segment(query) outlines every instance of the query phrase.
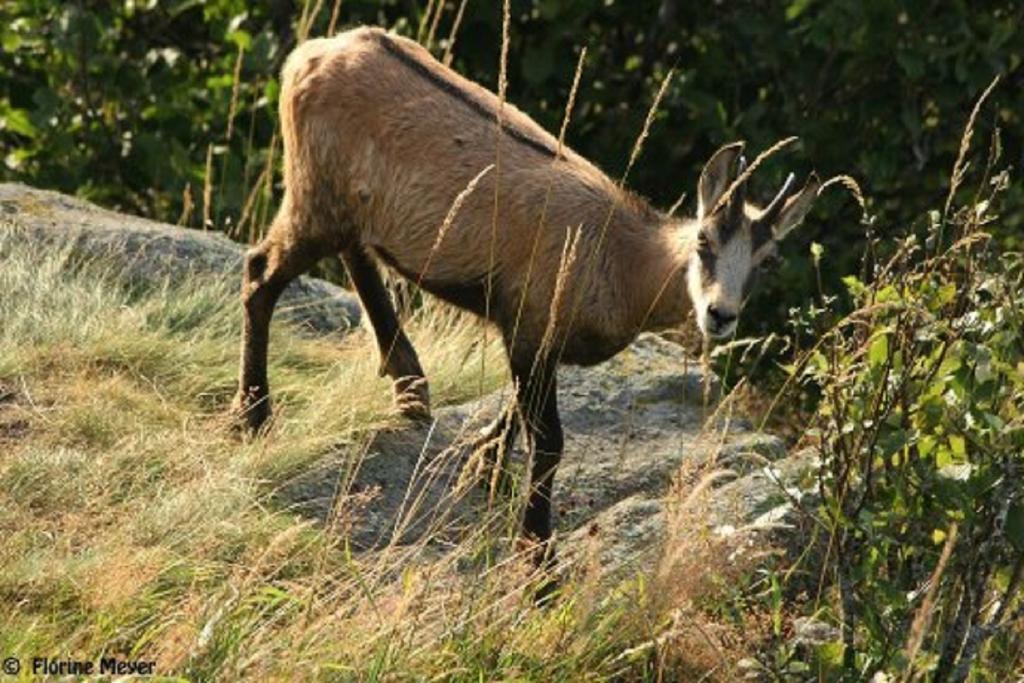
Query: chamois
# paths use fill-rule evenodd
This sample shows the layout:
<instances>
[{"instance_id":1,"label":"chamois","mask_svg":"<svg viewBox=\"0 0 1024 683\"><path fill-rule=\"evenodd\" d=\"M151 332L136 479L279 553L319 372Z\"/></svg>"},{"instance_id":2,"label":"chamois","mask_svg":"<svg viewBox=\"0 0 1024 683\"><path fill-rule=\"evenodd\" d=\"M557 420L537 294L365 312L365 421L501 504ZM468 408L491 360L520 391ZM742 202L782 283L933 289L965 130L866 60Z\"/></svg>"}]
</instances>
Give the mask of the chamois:
<instances>
[{"instance_id":1,"label":"chamois","mask_svg":"<svg viewBox=\"0 0 1024 683\"><path fill-rule=\"evenodd\" d=\"M283 69L279 113L284 145L284 198L265 239L246 253L242 289L244 312L240 381L234 408L247 428L257 431L270 415L267 369L268 328L275 303L285 286L324 255L340 254L374 332L384 374L392 378L398 408L409 415L429 416L429 391L417 354L401 326L377 267L380 262L439 298L490 320L501 332L516 390L517 411L507 411L481 439L513 439L518 423L524 424L532 456L531 486L522 529L544 558L551 535L551 492L563 445L556 391L556 364L593 365L614 356L642 332L680 326L693 311L703 335L715 339L731 335L755 271L776 253L776 242L804 218L821 185L814 173L798 191L790 179L765 209L745 202L746 181L735 183L743 168L742 143L726 144L711 157L700 176L696 219L677 219L657 211L621 187L509 103L504 105L499 131L496 95L445 67L415 42L364 26L327 39L306 40L290 54ZM461 204L453 216L448 215L457 198Z\"/></svg>"}]
</instances>

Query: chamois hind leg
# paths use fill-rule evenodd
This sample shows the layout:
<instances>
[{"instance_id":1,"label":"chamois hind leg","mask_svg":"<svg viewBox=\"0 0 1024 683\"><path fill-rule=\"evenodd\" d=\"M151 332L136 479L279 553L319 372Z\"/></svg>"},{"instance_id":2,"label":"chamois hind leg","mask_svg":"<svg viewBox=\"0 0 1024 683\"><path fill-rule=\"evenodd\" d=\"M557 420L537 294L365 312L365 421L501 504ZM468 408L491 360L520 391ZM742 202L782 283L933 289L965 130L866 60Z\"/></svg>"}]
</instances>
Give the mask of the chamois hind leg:
<instances>
[{"instance_id":1,"label":"chamois hind leg","mask_svg":"<svg viewBox=\"0 0 1024 683\"><path fill-rule=\"evenodd\" d=\"M360 244L354 244L342 252L342 259L373 329L380 355L380 376L387 375L393 380L396 406L402 414L414 418L430 418L429 387L415 350L402 328L393 305L377 268Z\"/></svg>"},{"instance_id":2,"label":"chamois hind leg","mask_svg":"<svg viewBox=\"0 0 1024 683\"><path fill-rule=\"evenodd\" d=\"M270 321L277 301L289 282L312 266L321 253L314 245L298 240L290 225L286 210L281 210L267 236L262 242L247 252L244 259L242 292L243 312L243 327L239 386L232 408L244 427L253 432L258 431L271 415L267 369L267 357Z\"/></svg>"},{"instance_id":3,"label":"chamois hind leg","mask_svg":"<svg viewBox=\"0 0 1024 683\"><path fill-rule=\"evenodd\" d=\"M561 458L564 444L562 427L558 411L555 363L543 359L535 363L533 353L511 359L512 374L517 384L517 401L529 441L531 455L530 488L523 523L523 533L532 550L532 560L536 566L548 569L554 565L554 549L552 541L552 494L554 477ZM545 600L555 586L554 579L547 579L541 587L537 595L538 600Z\"/></svg>"}]
</instances>

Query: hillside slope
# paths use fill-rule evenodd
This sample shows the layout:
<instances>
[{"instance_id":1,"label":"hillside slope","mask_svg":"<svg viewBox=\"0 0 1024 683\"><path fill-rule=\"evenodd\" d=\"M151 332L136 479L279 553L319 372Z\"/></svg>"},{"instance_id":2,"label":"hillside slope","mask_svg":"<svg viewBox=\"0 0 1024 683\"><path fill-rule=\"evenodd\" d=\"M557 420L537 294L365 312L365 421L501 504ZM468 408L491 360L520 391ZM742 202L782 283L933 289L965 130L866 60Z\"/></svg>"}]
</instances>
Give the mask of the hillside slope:
<instances>
[{"instance_id":1,"label":"hillside slope","mask_svg":"<svg viewBox=\"0 0 1024 683\"><path fill-rule=\"evenodd\" d=\"M646 646L667 629L690 644L672 654L675 672L715 672L726 681L742 647L721 655L730 630L721 624L702 627L700 602L722 579L744 569L735 552L753 538L746 526L778 523L810 464L805 454L787 458L782 442L706 402L701 369L675 345L648 335L602 367L560 372L567 452L556 483L559 549L564 562L562 608L538 611L528 597L532 578L514 554L519 498L477 485L462 442L496 412L508 390L496 334L432 302L409 325L429 376L438 410L434 424L410 424L392 414L388 382L376 376L375 352L350 295L327 283L305 278L289 296L292 315L274 323L271 370L278 410L274 428L263 439L241 439L231 428L225 412L234 388L238 331L237 274L240 247L219 238L111 213L68 197L14 185L0 186L0 455L0 599L14 607L0 618L0 650L23 658L53 651L90 659L105 653L156 661L157 673L195 678L297 678L455 675L469 679L520 676L537 679L650 672ZM745 475L716 488L705 485L734 478L714 472L725 465Z\"/></svg>"}]
</instances>

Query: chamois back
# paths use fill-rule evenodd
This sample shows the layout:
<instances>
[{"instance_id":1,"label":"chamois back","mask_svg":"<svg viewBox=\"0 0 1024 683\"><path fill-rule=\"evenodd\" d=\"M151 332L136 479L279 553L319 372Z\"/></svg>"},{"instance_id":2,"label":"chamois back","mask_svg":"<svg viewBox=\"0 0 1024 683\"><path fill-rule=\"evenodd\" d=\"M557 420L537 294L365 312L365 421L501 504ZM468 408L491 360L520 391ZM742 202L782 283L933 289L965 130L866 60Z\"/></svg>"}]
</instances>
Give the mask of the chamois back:
<instances>
[{"instance_id":1,"label":"chamois back","mask_svg":"<svg viewBox=\"0 0 1024 683\"><path fill-rule=\"evenodd\" d=\"M565 146L509 102L502 108L503 130L499 143L496 121L500 104L496 95L439 63L420 45L374 28L359 28L331 38L306 41L290 55L284 67L280 107L285 150L285 181L291 200L309 205L297 211L308 223L294 228L343 245L354 240L397 271L441 297L482 314L505 326L525 296L518 333L536 336L545 329L559 264L570 228L581 232L577 260L601 259L604 250L623 248L615 243L648 232L656 214L644 202L623 191L598 168ZM597 327L622 324L603 300L621 293L601 290L618 280L609 259L599 278L576 278L574 290L589 307L603 307ZM438 232L457 195L486 167L495 164L464 203L439 245ZM483 300L491 276L489 305Z\"/></svg>"}]
</instances>

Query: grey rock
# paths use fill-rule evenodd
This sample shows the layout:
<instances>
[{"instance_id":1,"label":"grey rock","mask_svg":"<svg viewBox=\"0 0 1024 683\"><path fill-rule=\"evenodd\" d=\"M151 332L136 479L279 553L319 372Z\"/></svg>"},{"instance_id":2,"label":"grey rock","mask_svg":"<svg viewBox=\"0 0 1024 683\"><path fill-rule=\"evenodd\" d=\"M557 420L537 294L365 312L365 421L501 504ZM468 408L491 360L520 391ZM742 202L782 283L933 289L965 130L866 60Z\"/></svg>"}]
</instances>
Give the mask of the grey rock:
<instances>
[{"instance_id":1,"label":"grey rock","mask_svg":"<svg viewBox=\"0 0 1024 683\"><path fill-rule=\"evenodd\" d=\"M728 526L730 519L740 520L751 526L769 529L784 527L791 523L800 512L800 508L809 509L814 507L816 493L814 475L817 465L817 458L813 449L804 449L784 458L768 462L720 488L716 512L723 524Z\"/></svg>"},{"instance_id":2,"label":"grey rock","mask_svg":"<svg viewBox=\"0 0 1024 683\"><path fill-rule=\"evenodd\" d=\"M566 443L556 481L555 510L560 552L564 558L599 561L604 575L612 576L650 566L666 527L666 494L685 460L705 461L713 455L745 467L737 477L721 479L710 513L718 528L733 530L753 525L775 528L764 515L788 500L786 493L813 463L805 457L791 462L780 439L750 430L742 421L734 421L727 431L706 432L706 418L714 408L703 404L702 372L697 363L686 357L681 347L646 334L616 357L595 368L564 367L559 370L560 406ZM456 487L468 467L466 448L448 448L471 437L494 417L511 390L506 388L474 402L437 409L431 425L410 424L375 434L354 474L350 491L367 498L350 527L354 545L365 550L414 542L428 532L431 538L454 538L486 514L488 497L480 486ZM342 451L331 455L282 494L283 498L308 514L325 519L335 501L339 472L350 473L353 467ZM523 486L525 455L520 444L511 455L517 485Z\"/></svg>"},{"instance_id":3,"label":"grey rock","mask_svg":"<svg viewBox=\"0 0 1024 683\"><path fill-rule=\"evenodd\" d=\"M649 566L666 532L667 494L686 461L732 470L734 476L719 479L708 513L721 534L754 527L778 531L790 524L811 489L814 455L807 451L788 456L780 438L758 432L741 416L713 420L718 382L679 346L653 335L644 335L612 360L593 368L564 367L559 370L560 407L566 439L564 456L556 478L555 513L561 556L599 562L605 576ZM464 445L495 417L512 391L507 387L476 401L437 409L431 424L407 423L373 434L365 448L340 445L279 490L278 500L305 515L344 525L357 549L368 551L430 539L436 553L489 513L500 519L508 501L477 485L477 464ZM243 248L218 234L189 230L110 212L75 198L14 184L0 184L0 230L17 230L42 243L69 246L79 254L112 258L124 267L126 276L150 283L186 277L202 277L231 286L238 281ZM345 330L359 321L358 300L339 288L311 278L300 278L286 291L281 312L317 331ZM525 486L525 456L520 443L508 457L513 488Z\"/></svg>"},{"instance_id":4,"label":"grey rock","mask_svg":"<svg viewBox=\"0 0 1024 683\"><path fill-rule=\"evenodd\" d=\"M122 267L128 279L144 283L159 283L191 277L203 278L235 288L240 282L244 246L233 242L220 233L191 230L106 210L81 199L13 183L0 183L0 230L17 230L43 245L67 246L82 256L108 259ZM314 278L300 277L291 283L282 296L277 313L316 332L344 331L358 324L360 317L358 300L342 288Z\"/></svg>"},{"instance_id":5,"label":"grey rock","mask_svg":"<svg viewBox=\"0 0 1024 683\"><path fill-rule=\"evenodd\" d=\"M759 432L755 432L724 447L717 455L717 463L738 472L747 473L775 461L781 460L787 456L786 446L782 439L776 436Z\"/></svg>"},{"instance_id":6,"label":"grey rock","mask_svg":"<svg viewBox=\"0 0 1024 683\"><path fill-rule=\"evenodd\" d=\"M652 566L657 559L657 551L666 534L667 524L665 504L663 498L650 498L640 494L616 502L567 534L563 543L565 558L575 563L596 564L601 567L602 574L613 578L622 573Z\"/></svg>"}]
</instances>

